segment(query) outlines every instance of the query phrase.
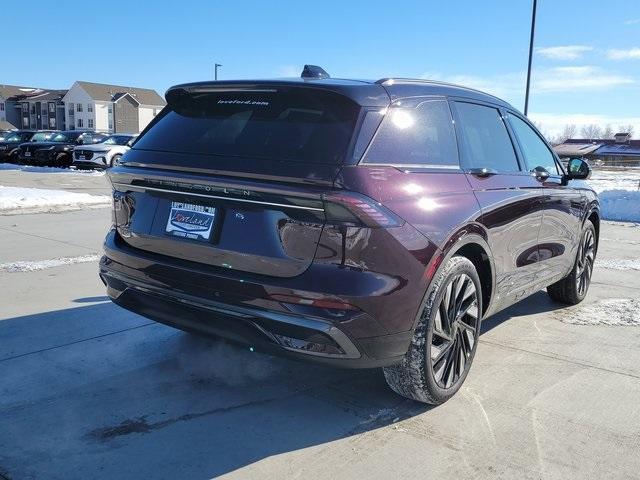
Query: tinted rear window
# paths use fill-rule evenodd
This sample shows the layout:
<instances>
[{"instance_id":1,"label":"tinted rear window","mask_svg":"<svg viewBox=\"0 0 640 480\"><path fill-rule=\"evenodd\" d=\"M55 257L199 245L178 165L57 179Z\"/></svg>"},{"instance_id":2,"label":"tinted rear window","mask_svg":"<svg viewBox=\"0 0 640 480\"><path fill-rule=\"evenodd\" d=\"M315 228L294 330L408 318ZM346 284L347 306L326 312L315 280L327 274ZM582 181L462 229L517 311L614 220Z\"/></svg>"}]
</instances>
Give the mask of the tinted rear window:
<instances>
[{"instance_id":1,"label":"tinted rear window","mask_svg":"<svg viewBox=\"0 0 640 480\"><path fill-rule=\"evenodd\" d=\"M170 98L169 106L154 126L138 139L135 145L136 149L184 153L189 153L334 164L341 163L345 157L360 108L348 99L335 93L301 88L291 88L265 91L246 91L186 94Z\"/></svg>"}]
</instances>

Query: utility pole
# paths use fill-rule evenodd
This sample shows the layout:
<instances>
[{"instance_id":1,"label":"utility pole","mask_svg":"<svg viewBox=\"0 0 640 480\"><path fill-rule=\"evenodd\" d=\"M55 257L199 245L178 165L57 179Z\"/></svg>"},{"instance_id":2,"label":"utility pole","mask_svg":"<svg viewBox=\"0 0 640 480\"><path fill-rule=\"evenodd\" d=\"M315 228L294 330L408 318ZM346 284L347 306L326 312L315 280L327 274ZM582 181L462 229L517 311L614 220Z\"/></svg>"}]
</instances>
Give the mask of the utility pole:
<instances>
[{"instance_id":1,"label":"utility pole","mask_svg":"<svg viewBox=\"0 0 640 480\"><path fill-rule=\"evenodd\" d=\"M221 64L215 63L215 73L214 78L217 82L218 78L218 68L222 66Z\"/></svg>"},{"instance_id":2,"label":"utility pole","mask_svg":"<svg viewBox=\"0 0 640 480\"><path fill-rule=\"evenodd\" d=\"M528 64L527 77L525 99L524 114L526 117L528 113L528 109L530 86L531 74L534 40L535 26L536 16L537 0L533 0L533 4L531 26L530 38L529 53Z\"/></svg>"}]
</instances>

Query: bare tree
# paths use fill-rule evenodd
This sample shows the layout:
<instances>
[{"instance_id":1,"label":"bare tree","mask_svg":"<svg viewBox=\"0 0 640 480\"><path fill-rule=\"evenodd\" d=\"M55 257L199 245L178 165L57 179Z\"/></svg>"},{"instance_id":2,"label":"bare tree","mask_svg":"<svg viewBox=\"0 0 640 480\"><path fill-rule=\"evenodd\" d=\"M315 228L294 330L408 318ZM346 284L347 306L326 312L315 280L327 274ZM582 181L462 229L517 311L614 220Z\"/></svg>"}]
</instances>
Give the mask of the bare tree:
<instances>
[{"instance_id":1,"label":"bare tree","mask_svg":"<svg viewBox=\"0 0 640 480\"><path fill-rule=\"evenodd\" d=\"M618 131L624 133L629 133L631 138L632 137L634 136L634 126L631 124L627 124L629 125L618 125Z\"/></svg>"},{"instance_id":2,"label":"bare tree","mask_svg":"<svg viewBox=\"0 0 640 480\"><path fill-rule=\"evenodd\" d=\"M543 136L551 143L553 143L552 138L549 133L541 122L537 122L533 122L534 125Z\"/></svg>"},{"instance_id":3,"label":"bare tree","mask_svg":"<svg viewBox=\"0 0 640 480\"><path fill-rule=\"evenodd\" d=\"M563 129L561 133L556 136L553 143L558 144L562 143L569 139L576 137L577 129L576 124L566 124Z\"/></svg>"},{"instance_id":4,"label":"bare tree","mask_svg":"<svg viewBox=\"0 0 640 480\"><path fill-rule=\"evenodd\" d=\"M602 133L602 137L600 138L609 139L613 139L614 137L615 132L613 130L612 126L608 123L603 130Z\"/></svg>"},{"instance_id":5,"label":"bare tree","mask_svg":"<svg viewBox=\"0 0 640 480\"><path fill-rule=\"evenodd\" d=\"M586 139L592 140L594 139L598 139L602 137L602 129L596 124L591 124L589 125L584 125L581 129L581 136Z\"/></svg>"}]
</instances>

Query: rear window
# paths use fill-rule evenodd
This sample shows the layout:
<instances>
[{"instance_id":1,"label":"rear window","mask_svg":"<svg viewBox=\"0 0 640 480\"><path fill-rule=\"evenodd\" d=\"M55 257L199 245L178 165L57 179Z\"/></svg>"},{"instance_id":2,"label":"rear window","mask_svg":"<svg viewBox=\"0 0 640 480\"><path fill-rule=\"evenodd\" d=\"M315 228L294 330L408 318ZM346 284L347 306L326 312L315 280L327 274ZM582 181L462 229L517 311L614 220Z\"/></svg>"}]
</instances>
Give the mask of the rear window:
<instances>
[{"instance_id":1,"label":"rear window","mask_svg":"<svg viewBox=\"0 0 640 480\"><path fill-rule=\"evenodd\" d=\"M299 88L281 89L276 90L249 91L232 91L183 94L170 98L169 106L157 121L135 144L135 149L170 152L202 154L319 163L338 164L344 160L359 112L359 106L343 96L330 92Z\"/></svg>"}]
</instances>

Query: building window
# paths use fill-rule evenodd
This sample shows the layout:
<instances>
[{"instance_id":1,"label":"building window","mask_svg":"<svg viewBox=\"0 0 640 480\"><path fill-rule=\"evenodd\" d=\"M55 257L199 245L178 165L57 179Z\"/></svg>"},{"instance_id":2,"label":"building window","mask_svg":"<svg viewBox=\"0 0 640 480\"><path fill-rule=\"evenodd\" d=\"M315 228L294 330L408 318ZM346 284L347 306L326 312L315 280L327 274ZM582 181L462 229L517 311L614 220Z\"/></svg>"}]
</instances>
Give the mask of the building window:
<instances>
[{"instance_id":1,"label":"building window","mask_svg":"<svg viewBox=\"0 0 640 480\"><path fill-rule=\"evenodd\" d=\"M78 112L82 112L83 110L82 104L80 103L79 102L76 106L76 111Z\"/></svg>"},{"instance_id":2,"label":"building window","mask_svg":"<svg viewBox=\"0 0 640 480\"><path fill-rule=\"evenodd\" d=\"M23 117L23 126L24 128L28 128L29 126L29 121L28 117Z\"/></svg>"},{"instance_id":3,"label":"building window","mask_svg":"<svg viewBox=\"0 0 640 480\"><path fill-rule=\"evenodd\" d=\"M110 119L109 118L108 127L109 131L112 131L113 129L113 121Z\"/></svg>"},{"instance_id":4,"label":"building window","mask_svg":"<svg viewBox=\"0 0 640 480\"><path fill-rule=\"evenodd\" d=\"M79 118L78 120L77 118L77 127L79 128L83 128L83 119Z\"/></svg>"},{"instance_id":5,"label":"building window","mask_svg":"<svg viewBox=\"0 0 640 480\"><path fill-rule=\"evenodd\" d=\"M153 111L153 116L155 117L157 114L157 109L154 108Z\"/></svg>"},{"instance_id":6,"label":"building window","mask_svg":"<svg viewBox=\"0 0 640 480\"><path fill-rule=\"evenodd\" d=\"M35 114L36 112L36 108L35 104L32 104L31 107L31 114Z\"/></svg>"},{"instance_id":7,"label":"building window","mask_svg":"<svg viewBox=\"0 0 640 480\"><path fill-rule=\"evenodd\" d=\"M5 106L4 102L0 102L0 111L5 111Z\"/></svg>"},{"instance_id":8,"label":"building window","mask_svg":"<svg viewBox=\"0 0 640 480\"><path fill-rule=\"evenodd\" d=\"M89 112L93 112L93 104L91 103L90 102L87 106L87 111Z\"/></svg>"},{"instance_id":9,"label":"building window","mask_svg":"<svg viewBox=\"0 0 640 480\"><path fill-rule=\"evenodd\" d=\"M113 113L113 105L114 104L110 103L108 105L108 113L111 114Z\"/></svg>"},{"instance_id":10,"label":"building window","mask_svg":"<svg viewBox=\"0 0 640 480\"><path fill-rule=\"evenodd\" d=\"M24 112L28 112L29 108L29 104L27 103L22 103L22 111Z\"/></svg>"},{"instance_id":11,"label":"building window","mask_svg":"<svg viewBox=\"0 0 640 480\"><path fill-rule=\"evenodd\" d=\"M56 119L53 117L52 116L49 120L50 129L51 128L56 128Z\"/></svg>"},{"instance_id":12,"label":"building window","mask_svg":"<svg viewBox=\"0 0 640 480\"><path fill-rule=\"evenodd\" d=\"M94 128L94 120L90 118L87 123L88 123L88 128Z\"/></svg>"},{"instance_id":13,"label":"building window","mask_svg":"<svg viewBox=\"0 0 640 480\"><path fill-rule=\"evenodd\" d=\"M55 108L55 103L51 102L48 104L49 108L49 112L51 113L55 113L56 107Z\"/></svg>"},{"instance_id":14,"label":"building window","mask_svg":"<svg viewBox=\"0 0 640 480\"><path fill-rule=\"evenodd\" d=\"M69 103L69 107L68 112L70 116L73 116L74 114L74 103Z\"/></svg>"}]
</instances>

